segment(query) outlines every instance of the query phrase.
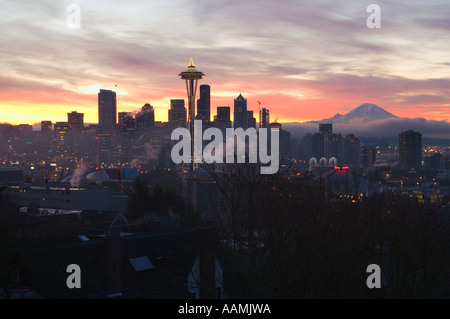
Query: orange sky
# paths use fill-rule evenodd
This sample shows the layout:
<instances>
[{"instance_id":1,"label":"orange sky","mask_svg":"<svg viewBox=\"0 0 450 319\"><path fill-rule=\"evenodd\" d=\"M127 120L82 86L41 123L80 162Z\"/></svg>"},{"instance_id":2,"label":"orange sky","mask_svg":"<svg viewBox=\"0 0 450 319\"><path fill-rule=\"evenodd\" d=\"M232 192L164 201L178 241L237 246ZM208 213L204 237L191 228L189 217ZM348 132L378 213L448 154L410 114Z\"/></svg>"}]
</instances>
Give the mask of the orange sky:
<instances>
[{"instance_id":1,"label":"orange sky","mask_svg":"<svg viewBox=\"0 0 450 319\"><path fill-rule=\"evenodd\" d=\"M4 26L0 35L0 123L31 124L44 120L67 121L67 112L76 111L84 113L86 123L97 123L97 94L100 88L116 90L118 99L118 111L135 111L147 102L155 107L157 120L166 121L170 98L186 98L185 85L176 75L187 67L190 56L194 57L197 68L207 74L202 82L211 85L212 115L218 106L233 106L233 101L241 92L248 101L248 109L257 111L259 101L270 110L272 120L283 122L299 122L327 118L339 113L344 114L363 103L373 103L400 117L422 117L430 120L449 121L450 105L450 41L448 36L450 5L446 3L421 4L420 10L406 0L396 2L380 1L382 29L368 29L366 25L367 14L365 5L346 1L324 1L320 4L301 4L290 1L280 3L262 0L255 4L235 0L213 2L200 0L185 8L178 1L128 4L114 0L78 1L81 11L80 29L67 28L69 1L43 0L27 3L6 0L0 14Z\"/></svg>"}]
</instances>

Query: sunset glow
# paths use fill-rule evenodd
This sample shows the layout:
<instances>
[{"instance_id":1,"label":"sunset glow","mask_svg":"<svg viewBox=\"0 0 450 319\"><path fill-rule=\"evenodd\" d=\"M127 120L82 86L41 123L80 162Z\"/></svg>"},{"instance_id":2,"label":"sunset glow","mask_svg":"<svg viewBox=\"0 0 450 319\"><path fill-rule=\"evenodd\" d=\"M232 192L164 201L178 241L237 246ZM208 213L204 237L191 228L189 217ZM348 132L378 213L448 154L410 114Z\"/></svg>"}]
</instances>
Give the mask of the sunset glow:
<instances>
[{"instance_id":1,"label":"sunset glow","mask_svg":"<svg viewBox=\"0 0 450 319\"><path fill-rule=\"evenodd\" d=\"M363 103L373 103L400 117L421 117L431 120L448 121L450 111L450 41L448 36L450 8L445 1L415 1L413 6L409 1L378 1L382 11L382 29L369 29L366 25L368 2L322 1L312 3L261 1L196 1L187 6L183 0L163 2L78 1L81 11L81 29L71 29L66 26L68 1L44 1L21 3L10 0L4 2L0 13L2 24L0 56L0 123L31 124L44 120L66 121L68 111L84 112L86 124L98 122L97 95L100 88L114 90L117 94L118 112L134 111L146 103L154 105L157 120L166 121L171 98L185 98L185 85L176 77L179 72L185 70L192 55L198 68L207 75L198 83L211 85L211 113L215 115L217 106L233 106L233 100L241 93L248 101L249 110L258 111L258 101L271 110L271 117L282 122L300 122L330 117L337 113L343 114Z\"/></svg>"}]
</instances>

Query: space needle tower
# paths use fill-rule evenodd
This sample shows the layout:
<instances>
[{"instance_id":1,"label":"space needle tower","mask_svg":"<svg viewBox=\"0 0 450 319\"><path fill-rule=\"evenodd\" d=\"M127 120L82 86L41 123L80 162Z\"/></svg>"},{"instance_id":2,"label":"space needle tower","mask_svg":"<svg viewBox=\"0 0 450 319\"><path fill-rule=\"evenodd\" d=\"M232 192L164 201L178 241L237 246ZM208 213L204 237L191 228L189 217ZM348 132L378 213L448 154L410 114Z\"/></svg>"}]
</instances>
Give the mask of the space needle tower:
<instances>
[{"instance_id":1,"label":"space needle tower","mask_svg":"<svg viewBox=\"0 0 450 319\"><path fill-rule=\"evenodd\" d=\"M189 104L188 113L188 128L191 134L191 173L194 169L194 132L195 110L195 105L198 80L203 78L205 74L200 71L196 70L192 56L187 70L180 73L179 75L181 79L186 81L186 86L188 98L188 106Z\"/></svg>"}]
</instances>

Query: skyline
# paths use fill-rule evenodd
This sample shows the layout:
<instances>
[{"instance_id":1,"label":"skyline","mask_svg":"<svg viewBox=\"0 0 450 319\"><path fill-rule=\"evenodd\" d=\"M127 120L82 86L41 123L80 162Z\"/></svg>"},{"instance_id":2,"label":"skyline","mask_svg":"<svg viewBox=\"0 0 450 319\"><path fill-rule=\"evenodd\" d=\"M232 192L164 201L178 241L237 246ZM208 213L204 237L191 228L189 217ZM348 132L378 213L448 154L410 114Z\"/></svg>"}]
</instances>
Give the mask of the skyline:
<instances>
[{"instance_id":1,"label":"skyline","mask_svg":"<svg viewBox=\"0 0 450 319\"><path fill-rule=\"evenodd\" d=\"M448 122L450 102L450 59L448 55L450 44L448 38L450 5L443 1L409 3L400 0L394 4L384 1L377 1L381 8L381 29L369 29L366 25L368 1L350 4L343 1L318 1L311 5L289 0L280 4L273 1L221 1L212 3L179 1L143 3L135 0L124 5L116 1L76 1L81 9L81 29L70 29L66 25L70 1L43 1L18 4L7 0L0 13L2 27L0 55L0 66L3 71L0 77L0 123L33 124L42 120L65 121L68 113L75 110L85 114L85 123L98 123L97 95L100 88L117 91L117 112L134 112L147 102L154 106L156 119L166 121L171 99L185 98L185 88L176 75L186 67L192 55L197 67L207 75L199 84L211 85L211 114L215 114L217 106L233 106L233 100L241 93L248 101L248 110L258 110L258 101L271 110L271 118L284 122L301 122L326 118L338 113L344 114L363 103L374 103L400 117L421 117L431 120Z\"/></svg>"}]
</instances>

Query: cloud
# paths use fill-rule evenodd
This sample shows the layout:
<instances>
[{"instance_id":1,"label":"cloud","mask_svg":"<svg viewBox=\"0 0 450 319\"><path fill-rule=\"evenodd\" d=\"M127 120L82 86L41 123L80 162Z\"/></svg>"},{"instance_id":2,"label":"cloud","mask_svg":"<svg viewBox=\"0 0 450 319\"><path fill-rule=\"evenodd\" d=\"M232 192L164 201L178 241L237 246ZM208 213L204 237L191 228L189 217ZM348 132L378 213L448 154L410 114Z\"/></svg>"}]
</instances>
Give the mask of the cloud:
<instances>
[{"instance_id":1,"label":"cloud","mask_svg":"<svg viewBox=\"0 0 450 319\"><path fill-rule=\"evenodd\" d=\"M364 137L390 137L397 136L402 132L408 130L414 130L422 133L424 137L433 138L445 138L450 139L450 123L447 121L440 121L428 120L421 118L394 118L388 119L361 123L341 124L333 124L333 132L340 133L344 135L349 134L355 134ZM283 129L290 131L294 138L301 138L308 133L318 133L318 124L304 123L283 123Z\"/></svg>"},{"instance_id":2,"label":"cloud","mask_svg":"<svg viewBox=\"0 0 450 319\"><path fill-rule=\"evenodd\" d=\"M254 110L259 98L283 121L317 119L339 112L344 113L354 106L369 100L381 105L386 105L401 116L407 116L413 111L426 118L447 119L445 109L450 99L450 71L444 65L449 63L448 19L450 8L448 1L379 1L382 11L382 29L370 31L366 25L368 1L320 0L314 2L259 0L240 1L236 0L160 1L77 0L81 10L81 29L71 30L66 27L67 7L72 1L23 1L3 0L0 15L2 23L0 65L5 82L0 81L1 114L8 115L7 121L17 121L17 117L3 111L11 105L24 104L16 111L27 120L32 108L39 110L31 121L38 121L40 115L62 119L74 107L82 107L87 121L95 122L97 118L95 93L88 97L80 88L93 87L112 88L116 83L124 93L118 95L119 110L129 111L147 101L155 105L159 119L165 120L170 98L185 97L185 89L176 74L188 65L189 56L194 56L197 66L207 75L204 80L212 86L213 113L216 105L233 105L232 95L247 91Z\"/></svg>"}]
</instances>

